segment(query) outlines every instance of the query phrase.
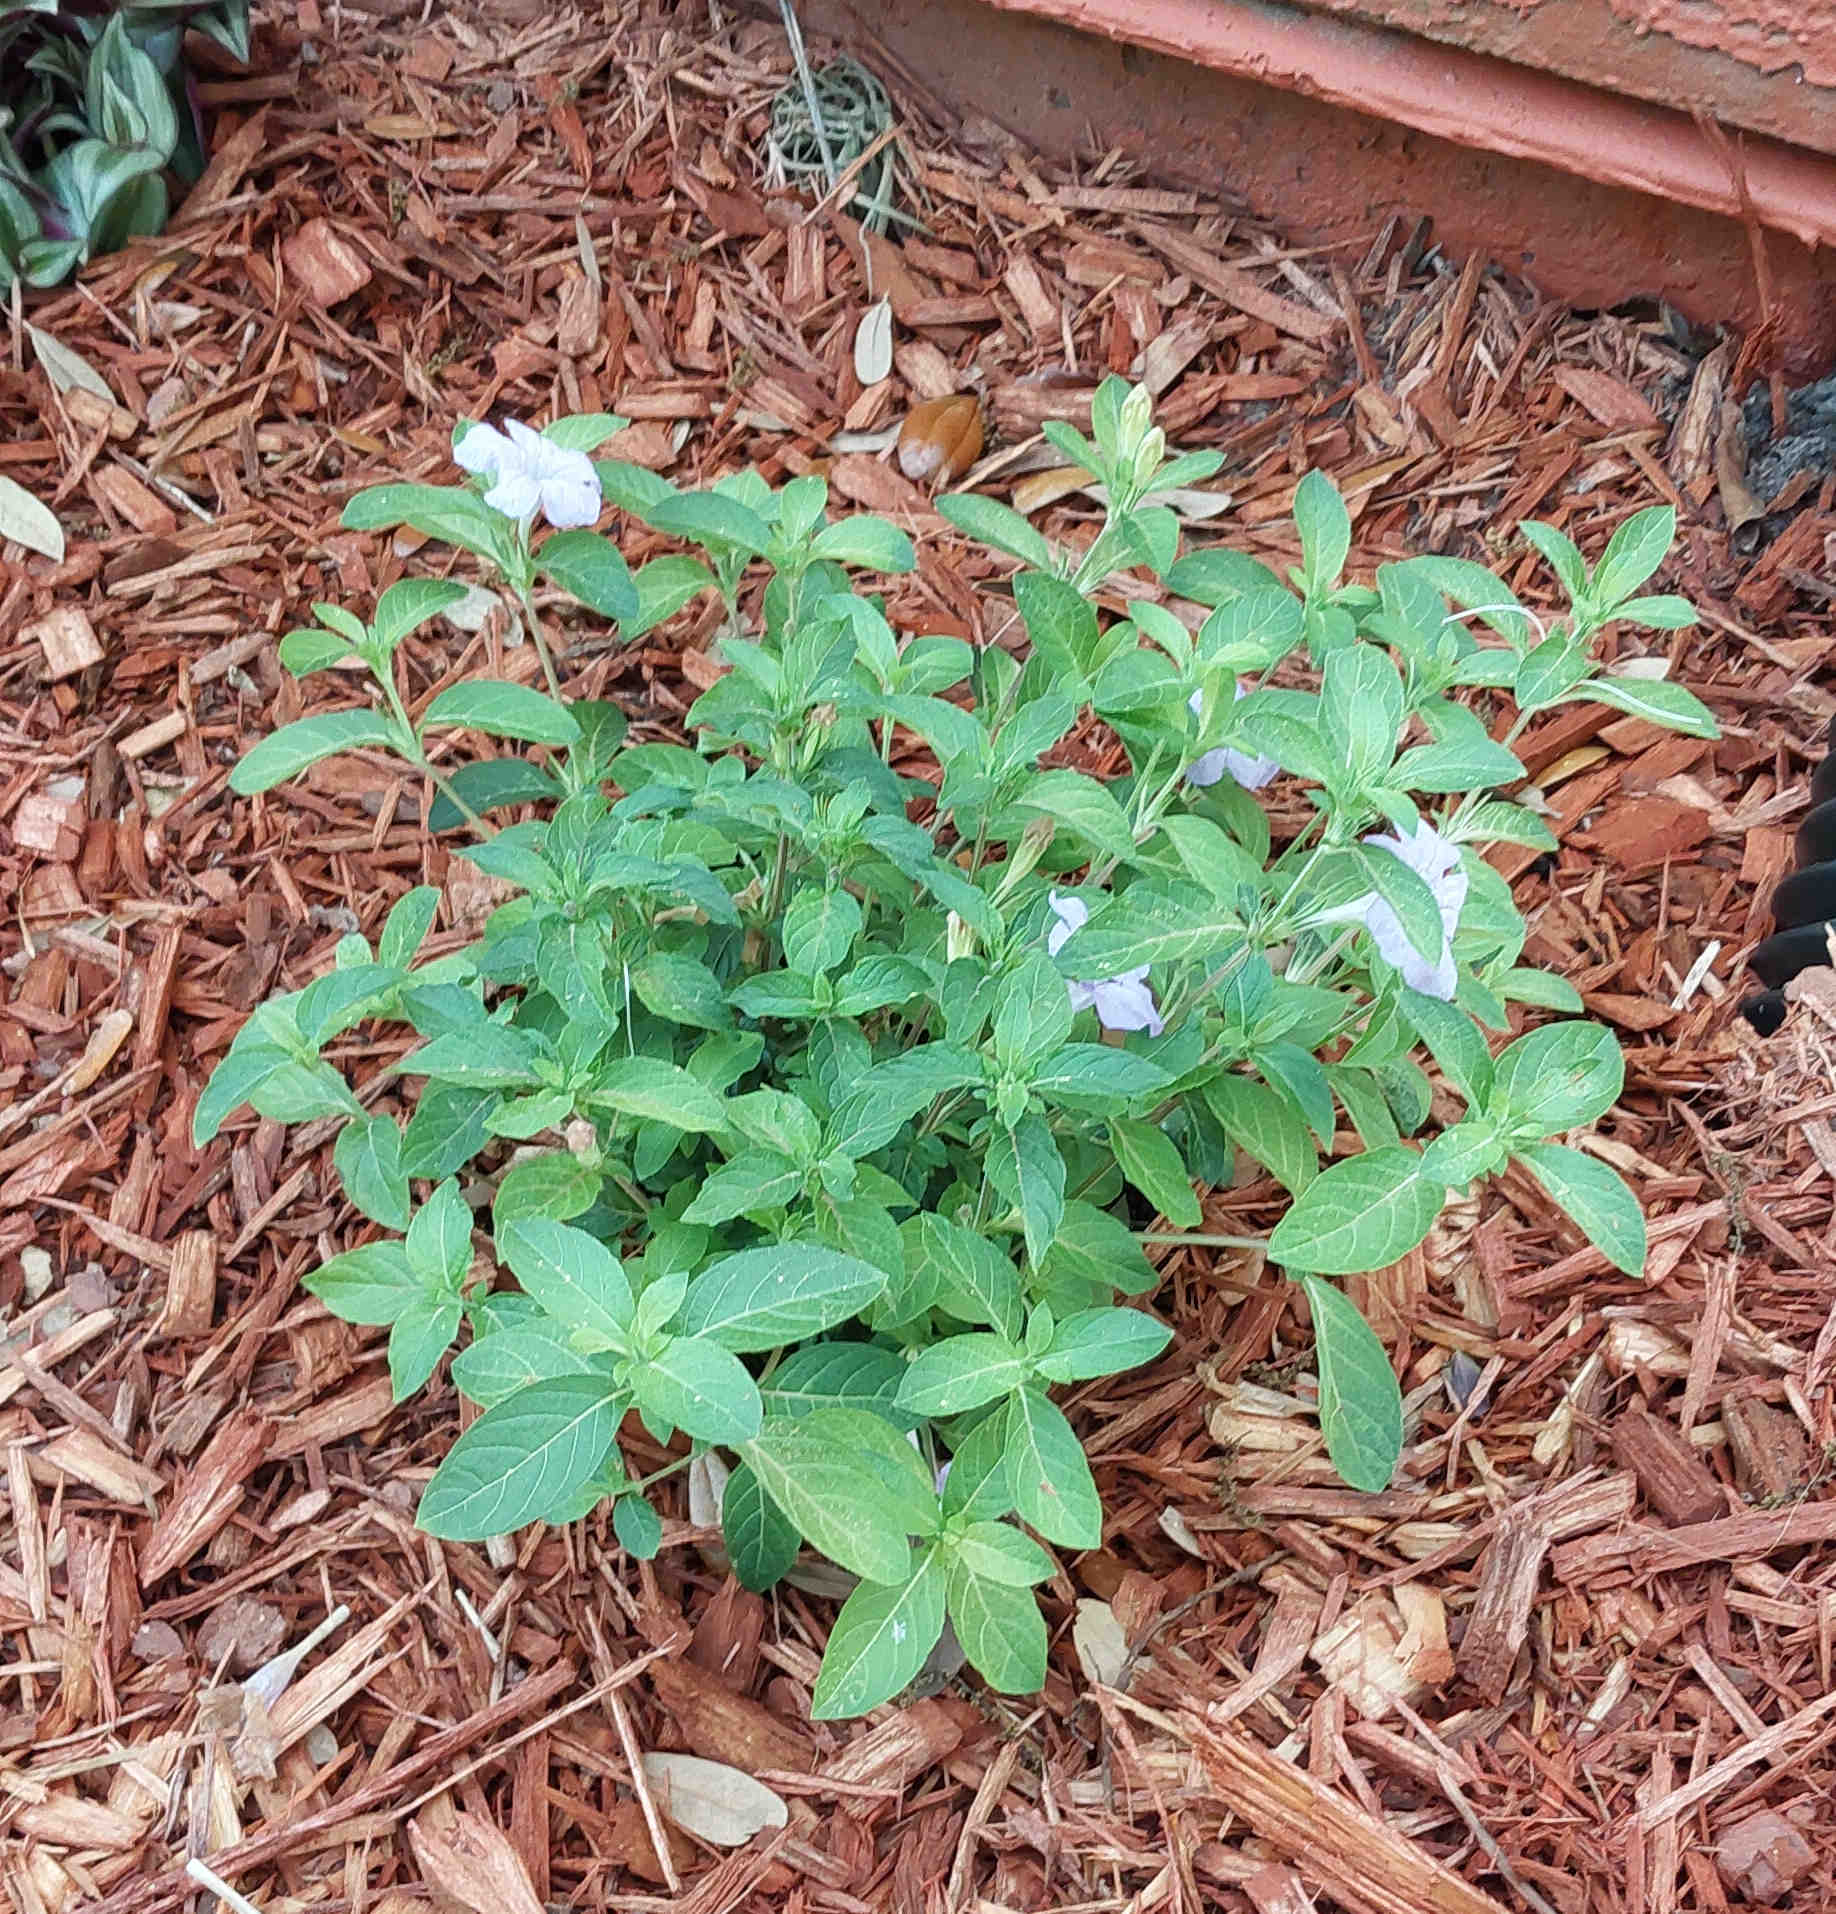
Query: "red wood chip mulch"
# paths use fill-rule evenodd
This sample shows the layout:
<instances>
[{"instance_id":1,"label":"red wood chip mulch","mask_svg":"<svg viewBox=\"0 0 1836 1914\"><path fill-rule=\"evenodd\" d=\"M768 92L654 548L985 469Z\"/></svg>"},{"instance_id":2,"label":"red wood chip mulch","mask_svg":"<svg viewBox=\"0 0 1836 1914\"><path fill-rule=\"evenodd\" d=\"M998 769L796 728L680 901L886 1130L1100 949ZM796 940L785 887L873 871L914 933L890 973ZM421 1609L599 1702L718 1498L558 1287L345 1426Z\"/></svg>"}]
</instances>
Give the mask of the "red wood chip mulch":
<instances>
[{"instance_id":1,"label":"red wood chip mulch","mask_svg":"<svg viewBox=\"0 0 1836 1914\"><path fill-rule=\"evenodd\" d=\"M1137 179L1112 155L1057 168L892 86L925 231L900 249L764 183L765 117L791 68L781 31L705 10L298 5L264 18L251 71L209 80L215 162L166 235L14 309L0 379L0 469L58 512L65 561L0 548L0 1459L0 1897L26 1914L157 1914L214 1900L184 1869L194 1857L264 1912L536 1914L541 1906L727 1910L1607 1911L1836 1906L1836 1507L1831 1478L1836 1006L1813 991L1769 1042L1731 1016L1827 719L1832 483L1798 485L1785 534L1755 557L1732 548L1724 407L1736 346L1687 357L1657 317L1577 317L1493 270L1452 269L1415 234L1375 231L1363 261L1298 253L1226 204ZM978 392L989 444L970 479L1076 540L1094 520L1037 427L1080 415L1110 369L1146 379L1174 442L1227 454L1190 531L1289 562L1294 480L1324 466L1354 509L1359 567L1427 548L1486 558L1537 606L1551 590L1513 528L1537 514L1595 552L1633 509L1668 499L1682 527L1664 582L1701 606L1696 631L1608 637L1627 653L1659 646L1725 725L1711 745L1588 708L1538 724L1526 748L1561 854L1499 853L1533 926L1528 959L1563 973L1625 1040L1627 1091L1589 1146L1635 1182L1653 1224L1644 1280L1611 1274L1526 1180L1490 1184L1401 1265L1351 1286L1397 1356L1412 1420L1398 1487L1370 1496L1340 1486L1320 1449L1293 1292L1255 1259L1172 1249L1161 1302L1179 1333L1164 1361L1073 1399L1112 1516L1109 1547L1063 1564L1044 1592L1055 1648L1046 1692L1010 1703L965 1683L845 1726L810 1726L807 1699L833 1606L792 1588L760 1600L722 1579L679 1503L655 1565L632 1563L601 1518L494 1550L441 1546L413 1528L414 1499L461 1413L449 1382L392 1409L380 1338L331 1320L297 1281L356 1228L329 1175L325 1132L241 1118L196 1151L191 1104L243 1018L269 991L300 986L410 885L466 877L416 824L424 793L381 763L336 763L258 802L226 789L237 752L322 694L279 671L275 640L322 597L362 606L408 567L449 557L338 528L350 492L386 476L446 478L454 418L613 408L633 420L621 452L686 484L749 463L775 482L806 471L929 537L892 607L902 627L990 635L1004 569L950 533L895 464L889 434L920 400ZM711 620L695 608L634 645L575 644L573 685L624 702L641 735L672 737L711 670ZM679 1750L760 1775L785 1822L725 1851L668 1824L644 1757ZM436 627L405 648L417 695L473 671L534 674L490 620L470 639ZM1264 1179L1210 1195L1209 1230L1265 1232L1279 1192ZM896 316L893 375L862 391L853 338L882 292ZM338 1612L289 1685L240 1685ZM355 1034L342 1051L361 1076L393 1051ZM475 898L458 882L440 935L457 942Z\"/></svg>"}]
</instances>

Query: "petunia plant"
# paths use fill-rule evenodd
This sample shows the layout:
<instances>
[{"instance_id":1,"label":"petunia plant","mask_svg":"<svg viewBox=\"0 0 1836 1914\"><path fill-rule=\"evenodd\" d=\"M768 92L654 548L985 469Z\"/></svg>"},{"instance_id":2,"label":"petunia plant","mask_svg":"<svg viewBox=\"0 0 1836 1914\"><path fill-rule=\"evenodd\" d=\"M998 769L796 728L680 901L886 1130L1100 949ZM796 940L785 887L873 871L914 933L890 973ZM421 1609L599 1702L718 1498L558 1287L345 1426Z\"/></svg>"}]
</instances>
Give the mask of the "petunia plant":
<instances>
[{"instance_id":1,"label":"petunia plant","mask_svg":"<svg viewBox=\"0 0 1836 1914\"><path fill-rule=\"evenodd\" d=\"M1526 526L1572 605L1547 622L1478 564L1423 554L1348 583L1349 517L1318 474L1295 493L1301 562L1286 576L1223 546L1185 552L1163 493L1210 475L1215 454L1168 455L1145 392L1111 379L1096 393L1090 434L1045 428L1107 500L1095 540L1072 551L984 496L939 501L961 532L1020 561L1009 586L1021 645L900 631L860 576L913 569L906 533L871 515L831 519L823 480L734 474L693 492L593 453L617 422L601 417L455 435L467 486L381 486L350 501L348 526L407 524L485 560L543 643L537 578L634 636L705 591L725 606L720 675L687 714L692 745L628 739L616 708L478 679L448 688L411 722L395 647L465 589L448 579L391 585L367 624L334 606L280 648L295 671L356 658L374 683L364 703L284 727L236 766L232 788L254 794L351 745L391 750L433 781L429 820L510 893L472 944L418 961L441 899L410 890L370 943L346 937L329 972L254 1014L196 1103L200 1143L244 1103L279 1121L342 1118L333 1162L373 1233L306 1279L333 1313L387 1328L396 1394L423 1386L441 1365L480 1412L425 1484L417 1519L434 1536L473 1540L609 1508L622 1546L646 1556L664 1537L647 1478L627 1470L632 1418L705 1483L719 1475L725 1552L748 1587L773 1586L809 1544L859 1580L835 1621L812 1703L819 1716L861 1712L909 1685L948 1621L980 1674L1009 1692L1041 1683L1047 1636L1030 1589L1104 1534L1098 1489L1056 1392L1154 1360L1169 1344L1147 1247L1180 1242L1258 1251L1287 1272L1313 1332L1323 1444L1354 1488L1385 1488L1405 1443L1392 1361L1331 1278L1385 1268L1422 1241L1450 1196L1517 1162L1618 1268L1643 1266L1640 1205L1600 1157L1561 1139L1602 1117L1622 1088L1621 1053L1563 982L1518 964L1526 931L1488 846L1554 847L1513 746L1541 713L1583 698L1709 737L1711 717L1630 634L1690 622L1684 600L1640 595L1674 531L1664 509L1629 517L1591 568L1559 531ZM1198 1186L1238 1183L1244 1160L1266 1172L1267 1237L1208 1232ZM354 1090L325 1047L369 1021L407 1025L414 1043ZM689 546L628 574L598 521L603 502ZM460 731L532 748L454 763ZM1602 672L1594 641L1611 623L1618 666ZM1130 571L1125 617L1101 587Z\"/></svg>"}]
</instances>

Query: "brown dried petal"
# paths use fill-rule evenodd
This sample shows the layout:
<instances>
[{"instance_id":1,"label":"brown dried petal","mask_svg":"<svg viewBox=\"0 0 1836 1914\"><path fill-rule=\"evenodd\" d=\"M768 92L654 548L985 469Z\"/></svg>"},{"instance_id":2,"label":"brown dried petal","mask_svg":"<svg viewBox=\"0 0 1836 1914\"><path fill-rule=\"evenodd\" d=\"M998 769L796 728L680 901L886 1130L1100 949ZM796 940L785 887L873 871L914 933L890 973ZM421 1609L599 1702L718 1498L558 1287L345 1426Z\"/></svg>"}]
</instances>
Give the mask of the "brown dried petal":
<instances>
[{"instance_id":1,"label":"brown dried petal","mask_svg":"<svg viewBox=\"0 0 1836 1914\"><path fill-rule=\"evenodd\" d=\"M980 405L973 395L959 394L920 403L906 417L898 441L898 463L903 474L915 482L946 482L965 474L980 455L985 440Z\"/></svg>"}]
</instances>

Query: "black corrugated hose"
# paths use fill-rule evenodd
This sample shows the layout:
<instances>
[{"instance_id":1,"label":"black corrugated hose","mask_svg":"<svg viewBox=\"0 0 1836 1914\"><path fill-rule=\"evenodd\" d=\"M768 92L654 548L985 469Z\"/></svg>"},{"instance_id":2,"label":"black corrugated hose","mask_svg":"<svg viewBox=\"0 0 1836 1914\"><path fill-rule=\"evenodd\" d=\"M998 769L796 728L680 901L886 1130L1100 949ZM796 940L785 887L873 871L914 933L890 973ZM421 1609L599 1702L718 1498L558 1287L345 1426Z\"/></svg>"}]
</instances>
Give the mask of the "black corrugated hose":
<instances>
[{"instance_id":1,"label":"black corrugated hose","mask_svg":"<svg viewBox=\"0 0 1836 1914\"><path fill-rule=\"evenodd\" d=\"M1804 970L1831 964L1830 933L1836 925L1836 722L1833 718L1826 734L1826 756L1813 773L1810 789L1811 807L1796 835L1796 869L1779 884L1771 901L1775 933L1759 944L1749 960L1749 968L1765 989L1740 1003L1739 1012L1762 1035L1772 1035L1783 1023L1787 1006L1783 987Z\"/></svg>"}]
</instances>

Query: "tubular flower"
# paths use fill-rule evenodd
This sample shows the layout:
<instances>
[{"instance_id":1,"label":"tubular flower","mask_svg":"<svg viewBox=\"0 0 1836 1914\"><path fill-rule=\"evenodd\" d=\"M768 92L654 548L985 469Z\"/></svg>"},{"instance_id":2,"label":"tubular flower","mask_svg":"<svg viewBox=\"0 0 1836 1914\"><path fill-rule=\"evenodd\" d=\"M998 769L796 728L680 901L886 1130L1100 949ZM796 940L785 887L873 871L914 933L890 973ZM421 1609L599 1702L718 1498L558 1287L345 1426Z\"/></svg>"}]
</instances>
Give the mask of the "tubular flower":
<instances>
[{"instance_id":1,"label":"tubular flower","mask_svg":"<svg viewBox=\"0 0 1836 1914\"><path fill-rule=\"evenodd\" d=\"M1093 1008L1104 1028L1123 1031L1142 1030L1157 1038L1165 1028L1148 982L1149 966L1144 965L1115 978L1095 981L1066 980L1073 1010ZM1055 890L1049 894L1049 905L1057 920L1047 934L1047 953L1056 957L1068 940L1088 921L1088 906L1077 896L1062 897Z\"/></svg>"},{"instance_id":2,"label":"tubular flower","mask_svg":"<svg viewBox=\"0 0 1836 1914\"><path fill-rule=\"evenodd\" d=\"M1389 833L1370 835L1363 842L1397 857L1426 882L1439 908L1442 925L1442 947L1433 962L1425 958L1408 939L1393 909L1374 892L1344 908L1343 916L1363 923L1384 959L1396 968L1409 988L1444 1001L1453 999L1457 985L1457 969L1450 944L1467 895L1469 879L1461 866L1458 846L1448 841L1423 820L1413 837L1405 839Z\"/></svg>"},{"instance_id":3,"label":"tubular flower","mask_svg":"<svg viewBox=\"0 0 1836 1914\"><path fill-rule=\"evenodd\" d=\"M1225 745L1204 753L1195 760L1186 773L1187 780L1195 786L1210 787L1227 775L1243 788L1252 791L1262 789L1278 774L1280 767L1276 761L1267 758L1250 756ZM1188 705L1196 717L1201 709L1202 693L1194 691ZM1240 679L1236 684L1235 698L1239 700L1246 695L1245 687Z\"/></svg>"},{"instance_id":4,"label":"tubular flower","mask_svg":"<svg viewBox=\"0 0 1836 1914\"><path fill-rule=\"evenodd\" d=\"M593 525L602 507L601 481L586 453L560 446L518 421L506 420L503 432L484 424L473 425L458 443L453 456L463 469L492 481L483 502L508 517L522 521L538 512L555 528L575 528Z\"/></svg>"}]
</instances>

